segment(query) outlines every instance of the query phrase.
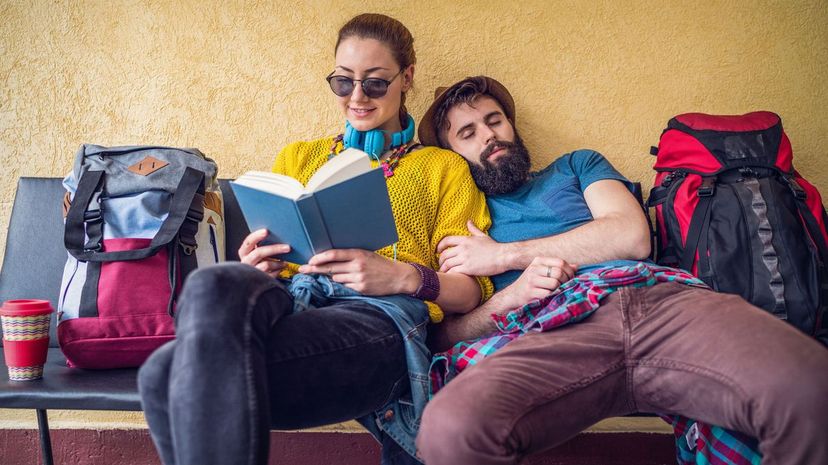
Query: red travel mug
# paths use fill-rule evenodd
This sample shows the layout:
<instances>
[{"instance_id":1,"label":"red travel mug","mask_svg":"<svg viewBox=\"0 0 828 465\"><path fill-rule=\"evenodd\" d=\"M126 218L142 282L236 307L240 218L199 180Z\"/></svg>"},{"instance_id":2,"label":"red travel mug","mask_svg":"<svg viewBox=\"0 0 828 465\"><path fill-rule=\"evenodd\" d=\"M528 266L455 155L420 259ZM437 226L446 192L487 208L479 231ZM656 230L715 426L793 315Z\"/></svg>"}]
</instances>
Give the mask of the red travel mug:
<instances>
[{"instance_id":1,"label":"red travel mug","mask_svg":"<svg viewBox=\"0 0 828 465\"><path fill-rule=\"evenodd\" d=\"M43 375L43 368L48 352L50 319L53 312L50 302L45 300L21 299L5 301L0 309L0 317L2 321L4 356L9 373L9 379L13 381L26 381L40 379Z\"/></svg>"}]
</instances>

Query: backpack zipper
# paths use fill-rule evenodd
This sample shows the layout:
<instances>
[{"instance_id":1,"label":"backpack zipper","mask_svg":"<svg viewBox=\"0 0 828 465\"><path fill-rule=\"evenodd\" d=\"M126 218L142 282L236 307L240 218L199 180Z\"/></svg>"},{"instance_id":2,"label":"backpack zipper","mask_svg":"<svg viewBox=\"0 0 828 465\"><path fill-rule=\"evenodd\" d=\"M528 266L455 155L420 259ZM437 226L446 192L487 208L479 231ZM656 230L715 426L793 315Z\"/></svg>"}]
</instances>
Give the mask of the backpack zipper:
<instances>
[{"instance_id":1,"label":"backpack zipper","mask_svg":"<svg viewBox=\"0 0 828 465\"><path fill-rule=\"evenodd\" d=\"M219 259L217 247L216 237L213 225L208 224L208 228L210 236L210 242L214 255L215 264L219 263Z\"/></svg>"},{"instance_id":2,"label":"backpack zipper","mask_svg":"<svg viewBox=\"0 0 828 465\"><path fill-rule=\"evenodd\" d=\"M687 172L681 169L670 172L662 181L661 186L667 188L678 178L680 180L687 176Z\"/></svg>"}]
</instances>

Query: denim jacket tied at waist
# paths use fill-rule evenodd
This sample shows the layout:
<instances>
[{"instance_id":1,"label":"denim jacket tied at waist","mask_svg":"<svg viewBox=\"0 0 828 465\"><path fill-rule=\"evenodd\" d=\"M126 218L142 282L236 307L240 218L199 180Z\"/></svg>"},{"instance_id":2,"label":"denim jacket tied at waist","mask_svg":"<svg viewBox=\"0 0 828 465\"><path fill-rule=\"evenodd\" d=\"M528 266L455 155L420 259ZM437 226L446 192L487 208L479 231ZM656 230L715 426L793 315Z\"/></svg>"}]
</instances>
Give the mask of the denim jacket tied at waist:
<instances>
[{"instance_id":1,"label":"denim jacket tied at waist","mask_svg":"<svg viewBox=\"0 0 828 465\"><path fill-rule=\"evenodd\" d=\"M423 301L404 295L396 295L377 297L365 296L323 275L298 274L293 276L291 281L287 287L294 299L294 312L298 312L311 308L326 306L338 301L358 300L372 304L382 310L393 320L404 339L407 365L410 384L410 396L394 399L372 414L356 419L382 444L383 434L388 435L413 457L415 453L415 439L419 428L422 413L428 398L429 368L432 356L426 345L426 327L429 320L428 308Z\"/></svg>"}]
</instances>

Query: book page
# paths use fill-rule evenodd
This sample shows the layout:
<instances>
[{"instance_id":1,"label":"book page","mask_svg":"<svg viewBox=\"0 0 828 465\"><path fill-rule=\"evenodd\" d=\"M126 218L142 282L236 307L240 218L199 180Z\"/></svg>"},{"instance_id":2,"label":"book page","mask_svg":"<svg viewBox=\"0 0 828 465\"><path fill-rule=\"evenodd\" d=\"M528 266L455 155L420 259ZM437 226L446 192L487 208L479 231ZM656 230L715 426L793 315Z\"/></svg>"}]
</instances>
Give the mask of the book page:
<instances>
[{"instance_id":1,"label":"book page","mask_svg":"<svg viewBox=\"0 0 828 465\"><path fill-rule=\"evenodd\" d=\"M352 148L344 150L326 163L312 176L308 182L305 190L308 192L314 192L326 187L331 186L371 170L371 165L369 156L365 152Z\"/></svg>"},{"instance_id":2,"label":"book page","mask_svg":"<svg viewBox=\"0 0 828 465\"><path fill-rule=\"evenodd\" d=\"M237 183L255 189L289 198L294 200L298 198L304 193L304 189L299 181L291 177L275 173L260 171L249 171L234 181Z\"/></svg>"}]
</instances>

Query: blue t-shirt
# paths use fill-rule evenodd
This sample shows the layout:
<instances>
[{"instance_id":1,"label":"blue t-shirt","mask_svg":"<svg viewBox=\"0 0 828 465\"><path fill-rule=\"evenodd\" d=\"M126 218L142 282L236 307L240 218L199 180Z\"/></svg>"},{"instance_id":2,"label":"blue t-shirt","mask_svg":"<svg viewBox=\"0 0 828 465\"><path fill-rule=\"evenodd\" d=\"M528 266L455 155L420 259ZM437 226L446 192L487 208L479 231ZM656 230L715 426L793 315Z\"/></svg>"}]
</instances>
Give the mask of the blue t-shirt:
<instances>
[{"instance_id":1,"label":"blue t-shirt","mask_svg":"<svg viewBox=\"0 0 828 465\"><path fill-rule=\"evenodd\" d=\"M504 195L488 196L487 201L493 224L489 231L490 236L498 242L514 242L560 234L594 220L582 193L591 184L599 180L610 179L621 181L632 191L632 184L611 165L600 153L590 150L579 150L560 157L543 170L532 174L529 182L515 191ZM497 291L509 285L520 276L521 271L513 270L491 277ZM620 260L582 267L579 272L599 266L617 266L637 263L631 261Z\"/></svg>"}]
</instances>

